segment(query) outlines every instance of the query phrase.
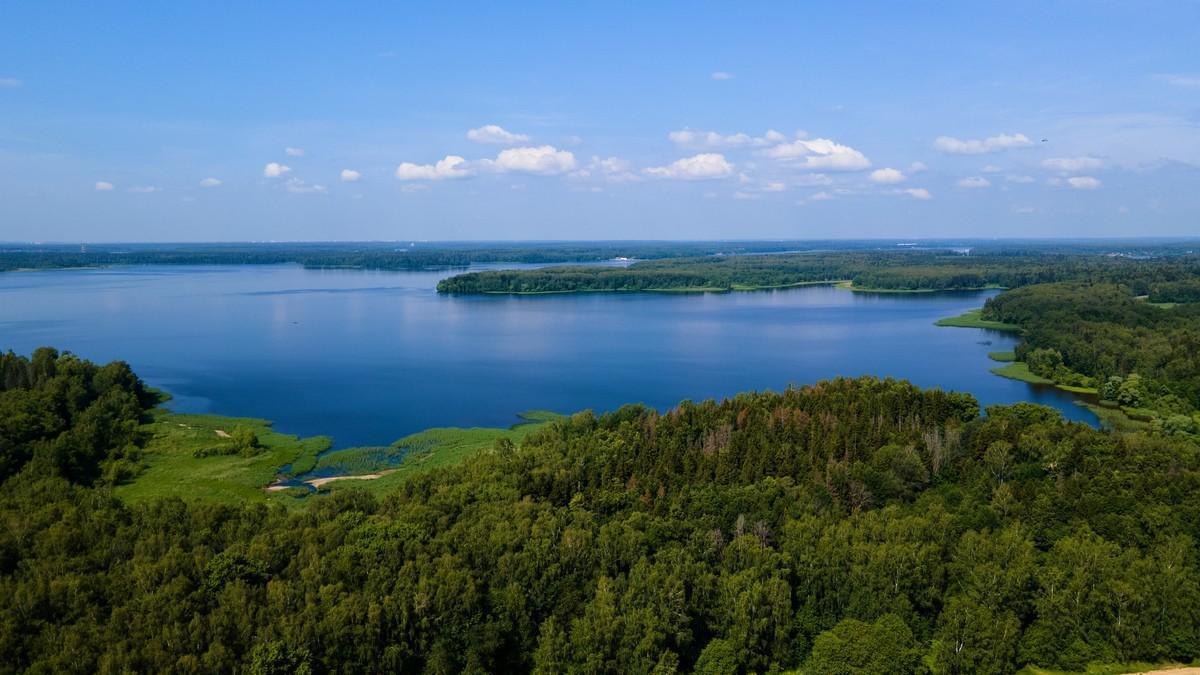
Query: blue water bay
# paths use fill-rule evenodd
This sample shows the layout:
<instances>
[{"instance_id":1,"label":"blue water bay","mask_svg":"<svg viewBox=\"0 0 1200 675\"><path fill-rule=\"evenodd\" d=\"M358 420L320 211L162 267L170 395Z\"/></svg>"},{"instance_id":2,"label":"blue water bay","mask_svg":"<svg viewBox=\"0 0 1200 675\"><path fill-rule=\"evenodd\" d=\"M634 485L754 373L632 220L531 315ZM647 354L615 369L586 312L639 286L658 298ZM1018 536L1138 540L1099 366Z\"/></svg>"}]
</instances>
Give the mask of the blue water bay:
<instances>
[{"instance_id":1,"label":"blue water bay","mask_svg":"<svg viewBox=\"0 0 1200 675\"><path fill-rule=\"evenodd\" d=\"M1073 419L1095 421L1070 393L993 376L987 352L1012 350L1015 337L990 331L935 327L933 321L979 306L994 292L867 295L823 285L775 291L711 294L619 294L448 297L436 294L436 281L452 272L388 272L304 269L296 266L168 266L27 272L0 275L0 347L25 353L46 344L98 361L125 359L151 384L172 393L174 410L268 418L282 431L304 435L330 434L338 447L386 445L405 435L433 426L508 426L526 409L607 411L633 401L665 409L684 399L718 398L753 389L777 389L837 376L873 375L908 379L921 386L972 392L984 405L1027 400L1054 406Z\"/></svg>"}]
</instances>

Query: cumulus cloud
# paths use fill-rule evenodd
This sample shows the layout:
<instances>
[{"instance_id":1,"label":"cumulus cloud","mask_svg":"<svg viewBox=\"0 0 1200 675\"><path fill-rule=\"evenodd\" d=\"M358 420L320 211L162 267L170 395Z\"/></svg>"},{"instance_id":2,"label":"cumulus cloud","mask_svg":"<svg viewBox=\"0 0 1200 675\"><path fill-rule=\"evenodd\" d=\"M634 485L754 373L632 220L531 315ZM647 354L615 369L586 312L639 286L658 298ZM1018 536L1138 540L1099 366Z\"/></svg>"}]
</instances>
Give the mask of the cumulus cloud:
<instances>
[{"instance_id":1,"label":"cumulus cloud","mask_svg":"<svg viewBox=\"0 0 1200 675\"><path fill-rule=\"evenodd\" d=\"M907 195L915 199L922 200L929 200L933 198L931 194L926 188L909 188L900 190L899 192Z\"/></svg>"},{"instance_id":2,"label":"cumulus cloud","mask_svg":"<svg viewBox=\"0 0 1200 675\"><path fill-rule=\"evenodd\" d=\"M302 194L327 193L327 186L319 184L310 184L296 177L292 177L286 182L285 186L288 191L292 193Z\"/></svg>"},{"instance_id":3,"label":"cumulus cloud","mask_svg":"<svg viewBox=\"0 0 1200 675\"><path fill-rule=\"evenodd\" d=\"M214 177L208 177L199 181L199 185L204 188L210 188L219 186L223 183L221 180Z\"/></svg>"},{"instance_id":4,"label":"cumulus cloud","mask_svg":"<svg viewBox=\"0 0 1200 675\"><path fill-rule=\"evenodd\" d=\"M351 169L341 169L340 176L341 180L345 182L357 182L361 177L361 172Z\"/></svg>"},{"instance_id":5,"label":"cumulus cloud","mask_svg":"<svg viewBox=\"0 0 1200 675\"><path fill-rule=\"evenodd\" d=\"M301 157L305 155L304 149L300 148L290 147L286 147L284 150L287 155L294 157Z\"/></svg>"},{"instance_id":6,"label":"cumulus cloud","mask_svg":"<svg viewBox=\"0 0 1200 675\"><path fill-rule=\"evenodd\" d=\"M1101 181L1091 176L1076 176L1067 178L1067 184L1071 187L1077 189L1083 189L1090 190L1099 188L1101 185Z\"/></svg>"},{"instance_id":7,"label":"cumulus cloud","mask_svg":"<svg viewBox=\"0 0 1200 675\"><path fill-rule=\"evenodd\" d=\"M985 178L976 176L974 177L968 177L961 179L957 182L957 186L964 188L985 188L991 185L990 181Z\"/></svg>"},{"instance_id":8,"label":"cumulus cloud","mask_svg":"<svg viewBox=\"0 0 1200 675\"><path fill-rule=\"evenodd\" d=\"M1104 163L1099 159L1088 157L1076 157L1074 158L1052 158L1041 161L1042 166L1047 169L1064 172L1074 172L1091 169L1096 169L1101 167Z\"/></svg>"},{"instance_id":9,"label":"cumulus cloud","mask_svg":"<svg viewBox=\"0 0 1200 675\"><path fill-rule=\"evenodd\" d=\"M789 143L783 143L762 151L764 156L788 162L795 162L807 169L854 171L871 167L871 161L859 151L851 147L837 143L829 139L816 138L811 140L805 139L798 139Z\"/></svg>"},{"instance_id":10,"label":"cumulus cloud","mask_svg":"<svg viewBox=\"0 0 1200 675\"><path fill-rule=\"evenodd\" d=\"M110 182L104 181L97 181L94 186L96 191L110 191L114 189L114 185Z\"/></svg>"},{"instance_id":11,"label":"cumulus cloud","mask_svg":"<svg viewBox=\"0 0 1200 675\"><path fill-rule=\"evenodd\" d=\"M640 178L633 172L631 162L615 157L601 158L597 156L593 156L587 168L575 173L580 177L586 177L594 175L612 182L620 182L636 180Z\"/></svg>"},{"instance_id":12,"label":"cumulus cloud","mask_svg":"<svg viewBox=\"0 0 1200 675\"><path fill-rule=\"evenodd\" d=\"M469 140L479 143L509 145L529 141L529 136L510 132L497 125L489 124L468 131L467 136Z\"/></svg>"},{"instance_id":13,"label":"cumulus cloud","mask_svg":"<svg viewBox=\"0 0 1200 675\"><path fill-rule=\"evenodd\" d=\"M0 78L0 88L16 88L22 86L22 81L18 79L14 78Z\"/></svg>"},{"instance_id":14,"label":"cumulus cloud","mask_svg":"<svg viewBox=\"0 0 1200 675\"><path fill-rule=\"evenodd\" d=\"M728 162L722 153L702 153L694 156L677 160L669 165L644 169L644 173L653 177L692 180L702 180L723 178L733 174L733 165Z\"/></svg>"},{"instance_id":15,"label":"cumulus cloud","mask_svg":"<svg viewBox=\"0 0 1200 675\"><path fill-rule=\"evenodd\" d=\"M428 164L422 165L406 162L400 164L395 171L396 178L407 181L418 180L438 180L468 177L472 173L463 157L454 155L449 155L434 164Z\"/></svg>"},{"instance_id":16,"label":"cumulus cloud","mask_svg":"<svg viewBox=\"0 0 1200 675\"><path fill-rule=\"evenodd\" d=\"M502 173L514 172L541 175L556 175L571 171L577 166L573 153L547 145L541 146L512 148L501 151L494 160L482 160L481 164L490 170Z\"/></svg>"},{"instance_id":17,"label":"cumulus cloud","mask_svg":"<svg viewBox=\"0 0 1200 675\"><path fill-rule=\"evenodd\" d=\"M972 139L964 140L947 136L939 136L934 142L934 148L941 152L951 154L981 154L995 152L1012 148L1028 147L1033 144L1031 140L1023 134L1001 134L983 139Z\"/></svg>"},{"instance_id":18,"label":"cumulus cloud","mask_svg":"<svg viewBox=\"0 0 1200 675\"><path fill-rule=\"evenodd\" d=\"M128 192L133 193L141 194L145 194L157 192L161 191L161 188L156 186L136 186L128 188Z\"/></svg>"},{"instance_id":19,"label":"cumulus cloud","mask_svg":"<svg viewBox=\"0 0 1200 675\"><path fill-rule=\"evenodd\" d=\"M886 184L893 183L897 183L906 180L906 176L899 170L892 168L882 168L874 171L870 174L870 178L873 182Z\"/></svg>"},{"instance_id":20,"label":"cumulus cloud","mask_svg":"<svg viewBox=\"0 0 1200 675\"><path fill-rule=\"evenodd\" d=\"M714 131L706 131L686 129L669 132L668 138L677 145L687 147L731 148L752 146L761 147L786 141L787 136L775 130L769 130L762 136L756 137L740 132L724 135Z\"/></svg>"},{"instance_id":21,"label":"cumulus cloud","mask_svg":"<svg viewBox=\"0 0 1200 675\"><path fill-rule=\"evenodd\" d=\"M734 78L734 75L730 73L722 71L716 71L710 74L711 79L721 81L729 80Z\"/></svg>"},{"instance_id":22,"label":"cumulus cloud","mask_svg":"<svg viewBox=\"0 0 1200 675\"><path fill-rule=\"evenodd\" d=\"M263 170L263 176L273 178L280 177L291 171L291 168L276 162L271 162L266 164Z\"/></svg>"}]
</instances>

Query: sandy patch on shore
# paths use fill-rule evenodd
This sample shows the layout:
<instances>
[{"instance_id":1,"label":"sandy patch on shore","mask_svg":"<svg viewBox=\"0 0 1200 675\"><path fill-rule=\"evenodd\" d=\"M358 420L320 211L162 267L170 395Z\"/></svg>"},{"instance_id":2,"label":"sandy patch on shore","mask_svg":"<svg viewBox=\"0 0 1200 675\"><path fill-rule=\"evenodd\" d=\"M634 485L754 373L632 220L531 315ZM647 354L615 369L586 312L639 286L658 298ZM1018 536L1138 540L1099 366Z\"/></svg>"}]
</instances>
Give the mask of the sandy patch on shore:
<instances>
[{"instance_id":1,"label":"sandy patch on shore","mask_svg":"<svg viewBox=\"0 0 1200 675\"><path fill-rule=\"evenodd\" d=\"M332 476L312 479L302 482L314 489L318 489L325 484L336 481L349 480L371 480L380 478L394 471L395 470L389 470L376 473L352 475ZM294 484L290 485L278 482L265 487L265 491L282 491L292 487L299 487Z\"/></svg>"},{"instance_id":2,"label":"sandy patch on shore","mask_svg":"<svg viewBox=\"0 0 1200 675\"><path fill-rule=\"evenodd\" d=\"M231 438L230 434L225 431L221 429L215 429L214 431L217 436L221 438Z\"/></svg>"}]
</instances>

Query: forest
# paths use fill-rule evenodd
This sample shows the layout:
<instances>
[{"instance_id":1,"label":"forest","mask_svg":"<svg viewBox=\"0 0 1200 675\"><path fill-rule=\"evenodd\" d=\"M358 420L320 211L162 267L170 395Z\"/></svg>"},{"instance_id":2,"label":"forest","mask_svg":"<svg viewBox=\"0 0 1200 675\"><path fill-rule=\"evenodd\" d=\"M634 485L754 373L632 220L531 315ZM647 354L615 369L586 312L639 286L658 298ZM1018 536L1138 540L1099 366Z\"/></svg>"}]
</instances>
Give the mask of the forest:
<instances>
[{"instance_id":1,"label":"forest","mask_svg":"<svg viewBox=\"0 0 1200 675\"><path fill-rule=\"evenodd\" d=\"M438 292L459 294L621 291L723 291L765 289L820 282L849 282L853 289L919 291L976 289L994 287L1012 288L1034 284L1083 279L1135 284L1140 292L1149 293L1152 285L1164 292L1180 293L1180 282L1193 283L1200 270L1200 257L1192 254L1166 255L1149 259L1082 252L1060 253L1000 250L969 255L951 250L931 251L832 251L763 255L715 256L643 261L624 267L567 266L522 270L502 270L465 273L440 281Z\"/></svg>"},{"instance_id":2,"label":"forest","mask_svg":"<svg viewBox=\"0 0 1200 675\"><path fill-rule=\"evenodd\" d=\"M599 416L586 412L550 422L516 442L506 439L458 464L415 475L381 498L352 487L313 497L300 510L266 505L219 505L168 497L126 504L112 490L137 470L142 421L157 402L124 363L99 366L45 348L30 356L3 356L0 403L0 672L591 672L1009 673L1029 664L1075 671L1090 663L1190 662L1200 656L1200 449L1192 439L1153 429L1121 433L1064 421L1053 409L1025 403L981 411L973 396L871 378L833 380L777 393L745 393L723 401L683 402L665 412L633 405Z\"/></svg>"},{"instance_id":3,"label":"forest","mask_svg":"<svg viewBox=\"0 0 1200 675\"><path fill-rule=\"evenodd\" d=\"M545 263L600 262L617 258L648 259L808 250L831 247L852 248L878 246L880 242L833 242L815 241L793 242L749 241L697 242L603 241L599 242L554 242L490 243L486 242L330 243L164 244L136 244L0 246L0 271L90 267L118 265L199 265L298 264L310 268L343 268L389 270L411 270L465 267L475 263Z\"/></svg>"},{"instance_id":4,"label":"forest","mask_svg":"<svg viewBox=\"0 0 1200 675\"><path fill-rule=\"evenodd\" d=\"M1116 403L1136 416L1168 425L1174 432L1196 434L1200 428L1200 358L1200 303L1189 302L1196 280L1147 285L1144 280L1127 284L1077 282L1037 285L1008 291L986 301L983 318L1015 324L1023 328L1023 338L1016 350L1016 357L1029 365L1031 372L1060 383L1095 388L1102 400ZM1157 304L1151 300L1167 293L1179 303ZM1138 294L1138 287L1148 289L1150 300Z\"/></svg>"}]
</instances>

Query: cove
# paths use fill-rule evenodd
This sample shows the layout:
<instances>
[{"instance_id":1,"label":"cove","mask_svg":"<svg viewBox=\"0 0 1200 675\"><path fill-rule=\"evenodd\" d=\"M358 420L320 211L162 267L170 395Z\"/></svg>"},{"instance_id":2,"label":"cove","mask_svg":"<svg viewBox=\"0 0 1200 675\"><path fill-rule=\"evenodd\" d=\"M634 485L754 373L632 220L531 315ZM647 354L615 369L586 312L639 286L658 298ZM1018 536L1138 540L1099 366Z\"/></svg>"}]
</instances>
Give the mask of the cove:
<instances>
[{"instance_id":1,"label":"cove","mask_svg":"<svg viewBox=\"0 0 1200 675\"><path fill-rule=\"evenodd\" d=\"M1068 418L1095 423L1095 417L1068 392L995 376L987 352L1011 351L1017 338L997 331L935 327L934 322L979 306L996 291L874 295L820 285L773 291L694 294L616 293L527 296L448 296L435 293L436 281L458 271L398 272L305 269L291 266L148 266L0 274L0 348L26 353L39 346L53 346L95 361L126 360L150 384L171 393L176 411L266 418L287 434L333 436L335 447L378 446L432 426L509 426L521 410L606 411L636 401L664 410L684 399L720 398L751 389L778 389L834 377L867 375L908 379L920 386L972 392L985 405L1031 401L1056 407ZM479 265L470 269L514 268L519 265Z\"/></svg>"}]
</instances>

